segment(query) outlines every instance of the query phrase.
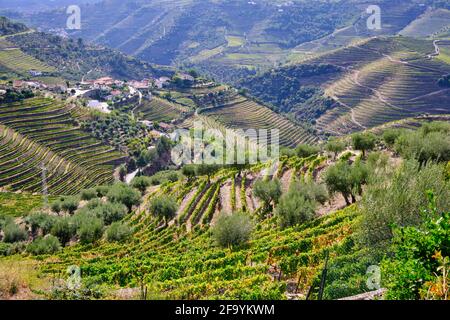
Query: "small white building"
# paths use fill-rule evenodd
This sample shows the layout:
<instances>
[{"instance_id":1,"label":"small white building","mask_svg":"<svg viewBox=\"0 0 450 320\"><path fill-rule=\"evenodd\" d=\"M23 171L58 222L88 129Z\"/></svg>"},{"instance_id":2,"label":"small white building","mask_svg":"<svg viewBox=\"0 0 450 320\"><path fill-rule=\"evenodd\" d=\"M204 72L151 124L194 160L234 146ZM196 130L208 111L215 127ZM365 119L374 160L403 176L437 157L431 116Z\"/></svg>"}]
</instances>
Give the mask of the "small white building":
<instances>
[{"instance_id":1,"label":"small white building","mask_svg":"<svg viewBox=\"0 0 450 320\"><path fill-rule=\"evenodd\" d=\"M87 107L98 110L104 113L109 113L111 112L108 107L108 104L104 102L100 102L97 100L90 100L87 105Z\"/></svg>"}]
</instances>

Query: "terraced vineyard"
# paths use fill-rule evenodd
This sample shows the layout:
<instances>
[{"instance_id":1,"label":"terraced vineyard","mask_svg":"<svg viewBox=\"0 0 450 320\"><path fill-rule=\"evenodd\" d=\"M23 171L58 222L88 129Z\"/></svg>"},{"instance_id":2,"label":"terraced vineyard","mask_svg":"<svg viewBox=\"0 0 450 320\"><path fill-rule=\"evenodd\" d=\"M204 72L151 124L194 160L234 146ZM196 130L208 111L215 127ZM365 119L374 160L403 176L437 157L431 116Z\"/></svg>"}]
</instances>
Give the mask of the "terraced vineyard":
<instances>
[{"instance_id":1,"label":"terraced vineyard","mask_svg":"<svg viewBox=\"0 0 450 320\"><path fill-rule=\"evenodd\" d=\"M181 114L187 112L188 110L187 108L175 103L172 103L164 99L156 97L152 97L152 101L144 101L136 110L135 108L135 113L142 113L144 119L152 121L169 121L180 118Z\"/></svg>"},{"instance_id":2,"label":"terraced vineyard","mask_svg":"<svg viewBox=\"0 0 450 320\"><path fill-rule=\"evenodd\" d=\"M33 195L20 193L0 192L0 215L7 215L15 217L22 217L27 215L34 209L41 208L45 200L42 195ZM52 196L47 200L52 201Z\"/></svg>"},{"instance_id":3,"label":"terraced vineyard","mask_svg":"<svg viewBox=\"0 0 450 320\"><path fill-rule=\"evenodd\" d=\"M225 249L215 246L208 226L222 209L226 214L235 209L243 209L249 212L255 219L259 219L251 194L252 182L267 168L264 164L247 169L240 178L235 170L227 169L220 172L208 182L206 178L187 183L183 181L163 186L149 195L147 201L160 194L170 194L176 197L180 205L177 217L166 226L162 220L155 218L145 210L145 203L141 209L125 218L128 224L134 227L134 235L128 244L102 244L96 247L74 246L66 249L57 256L44 257L44 272L51 273L63 271L70 265L81 266L83 277L114 287L138 287L141 283L149 287L151 298L189 299L285 299L286 293L302 295L306 293L316 276L322 269L325 253L335 256L346 238L352 234L352 227L356 214L353 206L307 224L283 230L278 227L273 218L260 222L249 244L245 247ZM314 157L309 159L284 159L276 175L288 181L301 175L310 174L320 165L323 159Z\"/></svg>"},{"instance_id":4,"label":"terraced vineyard","mask_svg":"<svg viewBox=\"0 0 450 320\"><path fill-rule=\"evenodd\" d=\"M280 137L280 144L284 146L294 147L300 143L313 143L318 140L315 136L309 133L289 120L267 108L251 100L241 97L236 102L232 101L227 104L202 110L201 114L212 118L216 121L223 124L226 128L247 130L248 129L278 129Z\"/></svg>"},{"instance_id":5,"label":"terraced vineyard","mask_svg":"<svg viewBox=\"0 0 450 320\"><path fill-rule=\"evenodd\" d=\"M450 97L450 91L438 86L437 81L443 75L450 72L450 66L430 56L435 51L431 41L417 40L406 38L375 38L358 45L346 48L314 59L309 62L316 63L329 63L348 68L348 74L326 88L326 94L338 100L343 106L329 111L318 119L317 127L322 130L336 134L340 134L377 126L387 122L415 116L426 113L431 114L446 114L450 113L449 101Z\"/></svg>"},{"instance_id":6,"label":"terraced vineyard","mask_svg":"<svg viewBox=\"0 0 450 320\"><path fill-rule=\"evenodd\" d=\"M52 67L48 66L42 62L26 54L4 39L0 39L0 67L17 73L22 74L28 73L29 70L35 70L43 72L53 72L56 70Z\"/></svg>"},{"instance_id":7,"label":"terraced vineyard","mask_svg":"<svg viewBox=\"0 0 450 320\"><path fill-rule=\"evenodd\" d=\"M66 106L61 102L39 97L23 101L0 106L0 186L12 190L23 190L33 192L42 192L42 167L45 167L48 192L52 194L69 194L78 193L80 189L113 181L113 167L122 161L122 155L84 133L75 125L70 106Z\"/></svg>"}]
</instances>

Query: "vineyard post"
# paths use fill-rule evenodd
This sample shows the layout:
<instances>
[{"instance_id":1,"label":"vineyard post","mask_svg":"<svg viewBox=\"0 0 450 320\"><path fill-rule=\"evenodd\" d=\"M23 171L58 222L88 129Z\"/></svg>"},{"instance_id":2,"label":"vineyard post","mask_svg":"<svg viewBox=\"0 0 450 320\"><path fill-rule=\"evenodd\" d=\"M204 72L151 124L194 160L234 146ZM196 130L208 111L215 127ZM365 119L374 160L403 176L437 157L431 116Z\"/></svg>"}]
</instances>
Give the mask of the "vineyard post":
<instances>
[{"instance_id":1,"label":"vineyard post","mask_svg":"<svg viewBox=\"0 0 450 320\"><path fill-rule=\"evenodd\" d=\"M323 297L323 293L325 286L327 274L327 269L329 257L329 252L327 249L325 252L325 263L324 268L322 272L321 280L318 297L318 300L322 300Z\"/></svg>"}]
</instances>

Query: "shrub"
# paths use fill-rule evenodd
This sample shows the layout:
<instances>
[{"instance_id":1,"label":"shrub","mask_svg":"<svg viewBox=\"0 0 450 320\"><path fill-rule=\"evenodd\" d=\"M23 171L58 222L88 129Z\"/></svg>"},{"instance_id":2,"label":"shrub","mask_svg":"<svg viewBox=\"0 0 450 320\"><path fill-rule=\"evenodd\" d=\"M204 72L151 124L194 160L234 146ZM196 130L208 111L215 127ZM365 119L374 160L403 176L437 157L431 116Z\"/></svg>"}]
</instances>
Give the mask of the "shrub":
<instances>
[{"instance_id":1,"label":"shrub","mask_svg":"<svg viewBox=\"0 0 450 320\"><path fill-rule=\"evenodd\" d=\"M312 219L315 215L317 203L320 203L324 204L328 200L328 195L324 186L317 184L313 181L307 182L299 182L297 181L292 184L287 193L283 194L277 207L275 212L279 223L282 228L288 227L306 222Z\"/></svg>"},{"instance_id":2,"label":"shrub","mask_svg":"<svg viewBox=\"0 0 450 320\"><path fill-rule=\"evenodd\" d=\"M307 158L320 152L320 148L316 146L312 146L307 144L301 144L296 147L295 151L298 157L303 158Z\"/></svg>"},{"instance_id":3,"label":"shrub","mask_svg":"<svg viewBox=\"0 0 450 320\"><path fill-rule=\"evenodd\" d=\"M143 194L144 194L148 187L152 185L152 181L151 178L145 176L141 176L139 177L135 177L131 182L131 186L136 189L137 189Z\"/></svg>"},{"instance_id":4,"label":"shrub","mask_svg":"<svg viewBox=\"0 0 450 320\"><path fill-rule=\"evenodd\" d=\"M383 274L385 274L384 283L388 289L387 296L388 299L399 299L403 300L420 299L439 299L444 300L448 299L449 289L447 284L449 279L448 271L450 259L450 210L439 215L435 204L435 200L432 193L429 193L430 204L429 209L421 212L425 222L416 227L407 227L395 229L394 234L392 252L395 254L384 260L382 264Z\"/></svg>"},{"instance_id":5,"label":"shrub","mask_svg":"<svg viewBox=\"0 0 450 320\"><path fill-rule=\"evenodd\" d=\"M75 196L66 196L68 197L64 197L60 200L61 204L61 208L63 212L64 211L70 214L71 216L77 210L79 203L79 198Z\"/></svg>"},{"instance_id":6,"label":"shrub","mask_svg":"<svg viewBox=\"0 0 450 320\"><path fill-rule=\"evenodd\" d=\"M156 216L160 217L164 217L166 219L170 219L174 218L178 209L178 206L176 202L172 197L166 196L162 195L164 196L155 197L150 203L150 207L149 208L150 212Z\"/></svg>"},{"instance_id":7,"label":"shrub","mask_svg":"<svg viewBox=\"0 0 450 320\"><path fill-rule=\"evenodd\" d=\"M0 230L3 230L4 227L9 224L14 222L12 218L12 217L5 215L0 214Z\"/></svg>"},{"instance_id":8,"label":"shrub","mask_svg":"<svg viewBox=\"0 0 450 320\"><path fill-rule=\"evenodd\" d=\"M76 230L72 222L71 218L67 217L63 217L57 219L51 230L51 235L52 235L58 238L61 244L64 245L70 241L72 237L76 234Z\"/></svg>"},{"instance_id":9,"label":"shrub","mask_svg":"<svg viewBox=\"0 0 450 320\"><path fill-rule=\"evenodd\" d=\"M352 187L351 166L346 162L340 162L335 165L330 167L326 170L324 179L328 189L331 195L337 192L341 192L348 206L350 204L349 197L350 195L354 199L352 191Z\"/></svg>"},{"instance_id":10,"label":"shrub","mask_svg":"<svg viewBox=\"0 0 450 320\"><path fill-rule=\"evenodd\" d=\"M430 160L446 162L450 160L450 141L448 133L437 131L428 131L425 135L423 131L411 132L401 135L396 141L395 150L407 159L416 159L422 164Z\"/></svg>"},{"instance_id":11,"label":"shrub","mask_svg":"<svg viewBox=\"0 0 450 320\"><path fill-rule=\"evenodd\" d=\"M361 207L362 217L359 228L359 238L366 245L372 248L383 247L391 240L393 235L391 226L396 225L400 227L421 225L422 220L419 209L427 206L427 201L426 192L431 189L436 197L436 203L437 207L440 212L445 212L450 210L450 182L445 178L445 166L429 163L421 167L419 163L413 160L409 160L404 162L400 168L390 177L381 176L374 178L368 186L361 203Z\"/></svg>"},{"instance_id":12,"label":"shrub","mask_svg":"<svg viewBox=\"0 0 450 320\"><path fill-rule=\"evenodd\" d=\"M189 180L196 176L196 169L195 165L185 165L182 169L182 174L186 176Z\"/></svg>"},{"instance_id":13,"label":"shrub","mask_svg":"<svg viewBox=\"0 0 450 320\"><path fill-rule=\"evenodd\" d=\"M103 203L90 210L90 213L98 218L102 219L105 225L109 225L112 223L123 219L127 213L127 209L125 205L118 203Z\"/></svg>"},{"instance_id":14,"label":"shrub","mask_svg":"<svg viewBox=\"0 0 450 320\"><path fill-rule=\"evenodd\" d=\"M363 157L365 157L366 151L371 150L375 147L376 140L376 136L371 133L357 133L353 135L352 136L352 144L354 149L362 151Z\"/></svg>"},{"instance_id":15,"label":"shrub","mask_svg":"<svg viewBox=\"0 0 450 320\"><path fill-rule=\"evenodd\" d=\"M30 244L27 247L27 252L28 252L34 255L53 254L57 252L61 249L61 245L57 237L50 235L44 238L40 237L36 239Z\"/></svg>"},{"instance_id":16,"label":"shrub","mask_svg":"<svg viewBox=\"0 0 450 320\"><path fill-rule=\"evenodd\" d=\"M95 198L97 198L98 195L96 189L90 188L92 189L85 189L81 191L81 199L87 201L91 200Z\"/></svg>"},{"instance_id":17,"label":"shrub","mask_svg":"<svg viewBox=\"0 0 450 320\"><path fill-rule=\"evenodd\" d=\"M221 214L212 230L213 236L218 245L224 247L237 246L246 243L250 238L253 228L253 223L251 219L247 214L240 212L231 215Z\"/></svg>"},{"instance_id":18,"label":"shrub","mask_svg":"<svg viewBox=\"0 0 450 320\"><path fill-rule=\"evenodd\" d=\"M100 198L107 196L108 192L109 192L110 186L97 186L95 189L97 193L97 196Z\"/></svg>"},{"instance_id":19,"label":"shrub","mask_svg":"<svg viewBox=\"0 0 450 320\"><path fill-rule=\"evenodd\" d=\"M336 159L339 153L345 150L346 146L344 142L342 140L335 138L330 138L325 147L325 150L334 154L334 158Z\"/></svg>"},{"instance_id":20,"label":"shrub","mask_svg":"<svg viewBox=\"0 0 450 320\"><path fill-rule=\"evenodd\" d=\"M304 223L310 220L314 217L315 213L316 206L315 202L311 200L306 198L298 189L292 189L281 197L280 202L276 209L276 214L279 225L284 228Z\"/></svg>"},{"instance_id":21,"label":"shrub","mask_svg":"<svg viewBox=\"0 0 450 320\"><path fill-rule=\"evenodd\" d=\"M398 138L404 131L405 130L399 129L389 129L385 131L384 130L382 137L383 140L386 144L387 145L391 147L393 146Z\"/></svg>"},{"instance_id":22,"label":"shrub","mask_svg":"<svg viewBox=\"0 0 450 320\"><path fill-rule=\"evenodd\" d=\"M112 202L122 203L127 207L129 212L131 212L132 207L139 204L141 200L141 196L140 192L129 186L123 183L115 183L110 189L107 195L108 199Z\"/></svg>"},{"instance_id":23,"label":"shrub","mask_svg":"<svg viewBox=\"0 0 450 320\"><path fill-rule=\"evenodd\" d=\"M52 202L50 206L51 210L59 215L59 214L62 210L61 206L61 202L58 200L53 202Z\"/></svg>"},{"instance_id":24,"label":"shrub","mask_svg":"<svg viewBox=\"0 0 450 320\"><path fill-rule=\"evenodd\" d=\"M43 212L38 212L30 215L26 217L25 221L31 228L32 233L34 234L38 232L38 230L42 230L42 232L44 235L49 233L55 222L55 217Z\"/></svg>"},{"instance_id":25,"label":"shrub","mask_svg":"<svg viewBox=\"0 0 450 320\"><path fill-rule=\"evenodd\" d=\"M13 243L17 242L24 241L28 238L28 236L27 232L14 223L9 223L3 228L4 234L4 236L3 241L7 243Z\"/></svg>"},{"instance_id":26,"label":"shrub","mask_svg":"<svg viewBox=\"0 0 450 320\"><path fill-rule=\"evenodd\" d=\"M106 238L108 242L122 242L126 240L131 236L132 232L131 228L125 224L120 222L115 222L107 229L106 234Z\"/></svg>"},{"instance_id":27,"label":"shrub","mask_svg":"<svg viewBox=\"0 0 450 320\"><path fill-rule=\"evenodd\" d=\"M271 203L277 203L282 193L280 179L276 179L267 181L260 179L254 183L253 190L253 194L263 202L266 210L271 210Z\"/></svg>"},{"instance_id":28,"label":"shrub","mask_svg":"<svg viewBox=\"0 0 450 320\"><path fill-rule=\"evenodd\" d=\"M102 219L89 215L80 215L80 220L78 223L79 227L77 229L77 236L79 237L80 243L84 245L94 243L102 237L103 233L103 229L104 225Z\"/></svg>"}]
</instances>

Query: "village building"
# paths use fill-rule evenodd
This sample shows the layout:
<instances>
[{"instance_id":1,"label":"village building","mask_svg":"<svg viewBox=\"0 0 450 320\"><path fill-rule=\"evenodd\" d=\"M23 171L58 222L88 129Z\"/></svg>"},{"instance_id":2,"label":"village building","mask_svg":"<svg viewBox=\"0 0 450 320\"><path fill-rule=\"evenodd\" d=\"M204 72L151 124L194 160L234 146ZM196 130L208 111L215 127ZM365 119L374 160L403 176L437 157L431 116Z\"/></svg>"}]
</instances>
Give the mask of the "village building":
<instances>
[{"instance_id":1,"label":"village building","mask_svg":"<svg viewBox=\"0 0 450 320\"><path fill-rule=\"evenodd\" d=\"M109 113L111 112L108 107L108 104L104 102L100 102L97 100L90 100L87 105L87 107L98 110L105 113Z\"/></svg>"},{"instance_id":2,"label":"village building","mask_svg":"<svg viewBox=\"0 0 450 320\"><path fill-rule=\"evenodd\" d=\"M162 89L165 85L171 81L171 79L167 77L160 77L160 78L155 80L155 86L160 89Z\"/></svg>"}]
</instances>

